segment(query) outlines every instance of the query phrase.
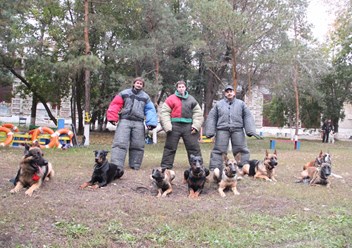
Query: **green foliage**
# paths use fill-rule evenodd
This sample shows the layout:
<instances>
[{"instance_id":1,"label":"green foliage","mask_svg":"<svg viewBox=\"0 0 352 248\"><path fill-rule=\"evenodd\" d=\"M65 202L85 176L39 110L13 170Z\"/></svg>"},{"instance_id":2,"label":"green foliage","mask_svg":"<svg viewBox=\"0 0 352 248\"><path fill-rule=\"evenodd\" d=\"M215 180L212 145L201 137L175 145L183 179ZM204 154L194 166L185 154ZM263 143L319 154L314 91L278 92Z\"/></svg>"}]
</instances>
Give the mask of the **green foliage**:
<instances>
[{"instance_id":1,"label":"green foliage","mask_svg":"<svg viewBox=\"0 0 352 248\"><path fill-rule=\"evenodd\" d=\"M323 110L323 108L320 103L312 97L310 96L300 97L301 108L300 110L301 116L301 120L304 127L313 128L320 128L321 122L321 114Z\"/></svg>"},{"instance_id":2,"label":"green foliage","mask_svg":"<svg viewBox=\"0 0 352 248\"><path fill-rule=\"evenodd\" d=\"M77 223L73 222L61 221L57 221L59 222L55 222L54 225L57 229L62 230L68 237L75 238L79 238L80 236L84 236L88 234L90 232L90 228L86 227L87 226Z\"/></svg>"},{"instance_id":3,"label":"green foliage","mask_svg":"<svg viewBox=\"0 0 352 248\"><path fill-rule=\"evenodd\" d=\"M292 2L271 0L252 1L207 1L201 0L179 1L120 0L89 2L89 33L90 55L86 56L83 29L85 24L83 1L30 1L3 0L0 4L0 42L1 46L0 63L0 84L9 84L13 79L9 70L23 68L25 79L28 83L17 89L24 96L35 92L43 97L44 101L60 104L61 98L73 95L77 105L84 105L84 70L89 69L91 73L91 105L92 114L102 121L108 105L115 94L126 87L130 87L131 79L137 76L144 76L148 82L146 90L155 100L160 92L167 95L173 92L175 82L181 79L187 80L190 92L201 102L211 103L223 81L233 82L233 69L235 69L237 79L243 90L243 96L251 87L264 83L283 103L274 102L269 114L273 121L279 125L291 123L294 118L293 82L294 68L298 68L298 85L301 119L305 125L316 126L318 113L323 106L325 116L333 116L335 122L344 117L340 109L341 101L352 100L351 93L351 32L350 4L340 13L334 40L334 47L338 47L331 72L338 85L336 94L333 84L319 79L325 76L327 69L327 59L322 51L316 48L306 18L307 0L301 0ZM332 99L334 107L330 109L326 107Z\"/></svg>"},{"instance_id":4,"label":"green foliage","mask_svg":"<svg viewBox=\"0 0 352 248\"><path fill-rule=\"evenodd\" d=\"M282 127L288 124L289 124L288 113L290 113L286 110L290 108L288 107L293 105L284 101L280 98L274 97L271 101L263 105L263 115L268 118L273 125L276 126Z\"/></svg>"}]
</instances>

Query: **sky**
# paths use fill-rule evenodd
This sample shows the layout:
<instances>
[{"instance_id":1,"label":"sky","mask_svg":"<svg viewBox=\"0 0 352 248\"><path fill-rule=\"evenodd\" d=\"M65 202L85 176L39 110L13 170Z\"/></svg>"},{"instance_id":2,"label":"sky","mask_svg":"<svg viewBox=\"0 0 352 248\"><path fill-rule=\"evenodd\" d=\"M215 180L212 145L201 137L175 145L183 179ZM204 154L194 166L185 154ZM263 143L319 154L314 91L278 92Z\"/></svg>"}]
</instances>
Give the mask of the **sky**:
<instances>
[{"instance_id":1,"label":"sky","mask_svg":"<svg viewBox=\"0 0 352 248\"><path fill-rule=\"evenodd\" d=\"M310 3L307 12L308 21L314 25L313 29L312 29L314 37L315 37L320 41L318 42L322 42L324 41L326 37L330 27L334 20L334 16L331 10L330 11L330 6L323 0L311 0L309 1Z\"/></svg>"}]
</instances>

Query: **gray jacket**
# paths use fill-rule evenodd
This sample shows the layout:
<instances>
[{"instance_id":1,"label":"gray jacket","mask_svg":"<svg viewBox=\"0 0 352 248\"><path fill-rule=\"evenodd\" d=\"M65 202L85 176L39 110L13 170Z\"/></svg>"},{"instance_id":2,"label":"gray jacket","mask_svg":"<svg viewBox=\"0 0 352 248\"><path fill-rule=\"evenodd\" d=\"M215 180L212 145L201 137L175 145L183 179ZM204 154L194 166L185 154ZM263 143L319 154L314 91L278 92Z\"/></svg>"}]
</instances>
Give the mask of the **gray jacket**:
<instances>
[{"instance_id":1,"label":"gray jacket","mask_svg":"<svg viewBox=\"0 0 352 248\"><path fill-rule=\"evenodd\" d=\"M213 137L216 133L217 130L239 131L243 131L243 128L247 135L251 136L256 133L255 122L252 114L243 101L239 99L235 99L231 102L224 98L216 103L210 111L206 121L205 134L208 137Z\"/></svg>"}]
</instances>

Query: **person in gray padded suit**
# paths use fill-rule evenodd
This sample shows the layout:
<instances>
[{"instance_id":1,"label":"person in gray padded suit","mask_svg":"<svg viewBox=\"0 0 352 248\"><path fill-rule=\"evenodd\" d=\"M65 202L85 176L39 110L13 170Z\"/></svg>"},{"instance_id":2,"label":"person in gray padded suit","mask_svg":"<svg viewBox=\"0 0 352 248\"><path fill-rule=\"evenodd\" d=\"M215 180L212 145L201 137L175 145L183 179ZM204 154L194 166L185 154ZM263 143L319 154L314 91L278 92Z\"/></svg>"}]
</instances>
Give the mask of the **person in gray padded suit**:
<instances>
[{"instance_id":1,"label":"person in gray padded suit","mask_svg":"<svg viewBox=\"0 0 352 248\"><path fill-rule=\"evenodd\" d=\"M140 169L144 154L145 138L145 124L148 130L154 129L158 123L156 110L148 94L143 91L145 82L140 76L134 79L132 88L126 89L117 94L109 106L107 113L107 120L114 125L117 125L111 151L111 163L117 165L122 177L126 155L129 150L129 168L136 170Z\"/></svg>"},{"instance_id":2,"label":"person in gray padded suit","mask_svg":"<svg viewBox=\"0 0 352 248\"><path fill-rule=\"evenodd\" d=\"M229 85L224 88L224 98L217 102L210 111L207 118L205 128L205 134L207 138L215 137L215 144L211 153L209 169L212 171L216 168L222 169L223 160L222 155L223 153L227 153L229 142L231 139L232 148L232 152L235 157L237 153L241 153L241 166L248 163L250 156L250 152L247 146L245 134L250 137L253 136L261 140L261 136L257 135L253 116L243 101L235 98L235 92L233 86Z\"/></svg>"}]
</instances>

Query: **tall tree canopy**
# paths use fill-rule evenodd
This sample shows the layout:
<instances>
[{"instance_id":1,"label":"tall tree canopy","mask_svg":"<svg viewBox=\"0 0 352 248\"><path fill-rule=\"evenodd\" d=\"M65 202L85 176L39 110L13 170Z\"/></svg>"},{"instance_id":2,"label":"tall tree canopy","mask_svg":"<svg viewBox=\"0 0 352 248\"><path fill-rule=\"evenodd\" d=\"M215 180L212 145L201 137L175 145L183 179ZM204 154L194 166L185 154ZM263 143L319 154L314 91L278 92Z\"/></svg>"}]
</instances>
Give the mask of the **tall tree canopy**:
<instances>
[{"instance_id":1,"label":"tall tree canopy","mask_svg":"<svg viewBox=\"0 0 352 248\"><path fill-rule=\"evenodd\" d=\"M89 1L89 39L92 53L86 56L84 46L84 7L82 1L67 0L63 1L47 0L32 1L5 0L0 2L0 64L1 82L8 82L11 77L19 79L22 84L18 89L24 95L33 95L32 119L35 120L35 107L38 101L45 105L51 119L57 121L46 104L51 103L60 107L62 98L70 99L73 122L78 124L79 130L83 130L83 112L85 100L84 69L90 69L90 104L93 121L97 120L100 128L104 127L106 107L118 91L131 86L131 79L141 75L147 80L146 89L157 105L168 95L173 93L175 82L181 79L187 80L189 90L204 106L205 116L209 112L214 99L218 98L219 89L225 84L234 84L241 98L250 93L253 85L265 85L275 97L271 111L273 115L282 116L279 123L297 124L297 118L309 126L319 126L319 112L324 111L325 115L331 115L321 102L335 89L338 107L351 97L345 94L350 82L351 40L349 28L351 24L348 7L341 13L334 42L339 49L329 70L327 53L317 47L310 35L310 27L306 20L307 1L245 0L131 0ZM306 110L314 107L316 112ZM344 115L336 115L337 120ZM327 72L333 73L324 78Z\"/></svg>"}]
</instances>

